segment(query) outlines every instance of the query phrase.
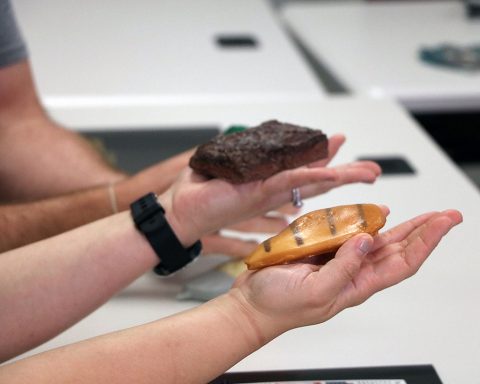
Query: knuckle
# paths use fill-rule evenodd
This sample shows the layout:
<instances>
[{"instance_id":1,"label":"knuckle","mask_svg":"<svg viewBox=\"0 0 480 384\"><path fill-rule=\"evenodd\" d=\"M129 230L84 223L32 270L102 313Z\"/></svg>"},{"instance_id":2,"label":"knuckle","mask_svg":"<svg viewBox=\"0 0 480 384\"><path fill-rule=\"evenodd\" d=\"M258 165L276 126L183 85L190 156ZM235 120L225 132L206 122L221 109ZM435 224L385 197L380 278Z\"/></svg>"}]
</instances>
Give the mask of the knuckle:
<instances>
[{"instance_id":1,"label":"knuckle","mask_svg":"<svg viewBox=\"0 0 480 384\"><path fill-rule=\"evenodd\" d=\"M356 275L359 269L359 263L351 260L350 260L343 263L340 270L343 278L346 280L353 280L353 279Z\"/></svg>"}]
</instances>

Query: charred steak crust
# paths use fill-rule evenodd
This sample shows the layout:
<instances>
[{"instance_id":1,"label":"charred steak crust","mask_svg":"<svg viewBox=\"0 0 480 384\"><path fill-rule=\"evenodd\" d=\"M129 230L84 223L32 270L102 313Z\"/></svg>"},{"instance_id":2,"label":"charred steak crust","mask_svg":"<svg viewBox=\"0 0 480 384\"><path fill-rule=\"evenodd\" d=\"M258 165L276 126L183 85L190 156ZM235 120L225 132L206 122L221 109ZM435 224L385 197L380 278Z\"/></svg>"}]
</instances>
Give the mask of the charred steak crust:
<instances>
[{"instance_id":1,"label":"charred steak crust","mask_svg":"<svg viewBox=\"0 0 480 384\"><path fill-rule=\"evenodd\" d=\"M199 147L190 160L190 167L197 172L209 178L221 178L235 184L244 183L267 178L281 171L298 167L326 157L328 156L328 139L322 131L271 120L244 131L227 135L219 135Z\"/></svg>"}]
</instances>

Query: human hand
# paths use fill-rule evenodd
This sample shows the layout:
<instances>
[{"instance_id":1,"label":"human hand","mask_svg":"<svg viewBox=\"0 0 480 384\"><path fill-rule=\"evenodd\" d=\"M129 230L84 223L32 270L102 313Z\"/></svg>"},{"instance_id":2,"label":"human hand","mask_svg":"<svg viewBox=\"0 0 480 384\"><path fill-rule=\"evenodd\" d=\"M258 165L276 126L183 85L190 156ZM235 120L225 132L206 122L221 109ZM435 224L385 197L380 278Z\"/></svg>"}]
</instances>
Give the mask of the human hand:
<instances>
[{"instance_id":1,"label":"human hand","mask_svg":"<svg viewBox=\"0 0 480 384\"><path fill-rule=\"evenodd\" d=\"M329 191L340 186L357 182L370 183L374 183L381 173L381 169L379 165L372 161L357 161L340 165L330 168L335 171L335 176L332 180L319 183L313 183L299 188L302 198L312 197ZM345 142L345 137L342 135L334 135L329 140L329 156L325 159L309 164L308 167L326 167L331 161Z\"/></svg>"},{"instance_id":2,"label":"human hand","mask_svg":"<svg viewBox=\"0 0 480 384\"><path fill-rule=\"evenodd\" d=\"M251 321L267 340L289 329L324 322L346 308L360 304L375 293L398 283L415 274L443 237L453 227L462 221L462 216L457 210L427 213L405 222L384 233L378 235L373 238L366 234L358 235L346 242L337 252L334 258L323 266L304 263L269 267L258 271L248 271L240 276L229 293L249 314Z\"/></svg>"},{"instance_id":3,"label":"human hand","mask_svg":"<svg viewBox=\"0 0 480 384\"><path fill-rule=\"evenodd\" d=\"M259 242L251 239L249 240L243 238L224 235L219 231L212 234L202 237L203 250L202 255L219 254L239 259L245 257L252 253L254 249L258 246ZM253 233L274 234L283 230L288 224L288 220L278 212L274 215L264 215L252 218L233 225L229 226L224 229L248 233ZM284 211L292 211L290 208L282 209ZM292 208L294 207L290 204Z\"/></svg>"},{"instance_id":4,"label":"human hand","mask_svg":"<svg viewBox=\"0 0 480 384\"><path fill-rule=\"evenodd\" d=\"M331 168L326 167L337 152L345 140L342 135L334 135L329 140L329 158L311 164L307 166L281 172L266 179L243 184L232 184L220 179L207 179L187 168L173 186L159 198L167 213L167 219L177 235L185 245L191 244L202 236L213 233L229 225L260 215L284 205L291 200L291 189L300 188L305 197L325 192L335 187L349 183L360 182L373 183L380 174L380 167L375 163L367 161L357 162Z\"/></svg>"}]
</instances>

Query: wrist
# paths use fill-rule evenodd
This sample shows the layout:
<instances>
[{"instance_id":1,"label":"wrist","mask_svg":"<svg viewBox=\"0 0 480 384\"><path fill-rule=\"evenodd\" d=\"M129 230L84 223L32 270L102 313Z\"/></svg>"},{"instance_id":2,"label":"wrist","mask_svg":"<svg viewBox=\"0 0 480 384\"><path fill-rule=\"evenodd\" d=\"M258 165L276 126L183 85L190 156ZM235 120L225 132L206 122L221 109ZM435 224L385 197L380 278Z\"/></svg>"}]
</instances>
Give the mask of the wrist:
<instances>
[{"instance_id":1,"label":"wrist","mask_svg":"<svg viewBox=\"0 0 480 384\"><path fill-rule=\"evenodd\" d=\"M197 230L193 224L193 220L182 220L176 213L170 198L167 193L165 193L157 197L157 200L162 207L164 208L165 212L165 218L178 239L183 246L187 248L192 245L201 238L202 234Z\"/></svg>"},{"instance_id":2,"label":"wrist","mask_svg":"<svg viewBox=\"0 0 480 384\"><path fill-rule=\"evenodd\" d=\"M191 246L185 246L187 243L184 236L182 242L172 227L167 218L165 209L161 204L156 195L152 191L132 203L130 209L133 220L137 229L144 234L153 249L160 259L159 263L155 268L156 273L163 276L169 275L181 269L198 257L203 246L199 240L195 241Z\"/></svg>"},{"instance_id":3,"label":"wrist","mask_svg":"<svg viewBox=\"0 0 480 384\"><path fill-rule=\"evenodd\" d=\"M232 316L240 325L239 329L246 333L251 342L259 348L266 344L286 331L276 320L258 308L237 288L232 288L223 296L229 303L232 312Z\"/></svg>"},{"instance_id":4,"label":"wrist","mask_svg":"<svg viewBox=\"0 0 480 384\"><path fill-rule=\"evenodd\" d=\"M125 178L115 181L114 185L115 187L115 193L118 210L121 211L128 209L131 203L135 200L141 196L141 194L138 194L135 188L134 184L131 177L125 177Z\"/></svg>"}]
</instances>

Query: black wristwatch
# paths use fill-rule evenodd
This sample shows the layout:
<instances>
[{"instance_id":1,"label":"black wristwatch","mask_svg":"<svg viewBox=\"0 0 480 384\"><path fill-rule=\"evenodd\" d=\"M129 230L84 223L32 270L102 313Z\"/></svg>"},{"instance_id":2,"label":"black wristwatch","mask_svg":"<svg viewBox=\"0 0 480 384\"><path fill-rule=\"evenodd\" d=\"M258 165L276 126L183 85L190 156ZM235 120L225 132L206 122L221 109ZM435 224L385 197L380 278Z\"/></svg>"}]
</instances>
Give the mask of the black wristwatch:
<instances>
[{"instance_id":1,"label":"black wristwatch","mask_svg":"<svg viewBox=\"0 0 480 384\"><path fill-rule=\"evenodd\" d=\"M199 240L189 248L184 248L178 239L165 218L165 210L158 202L155 193L149 193L136 201L130 205L132 217L138 230L143 233L156 253L159 257L161 261L154 269L155 273L163 276L172 274L194 260L200 253L203 246Z\"/></svg>"}]
</instances>

